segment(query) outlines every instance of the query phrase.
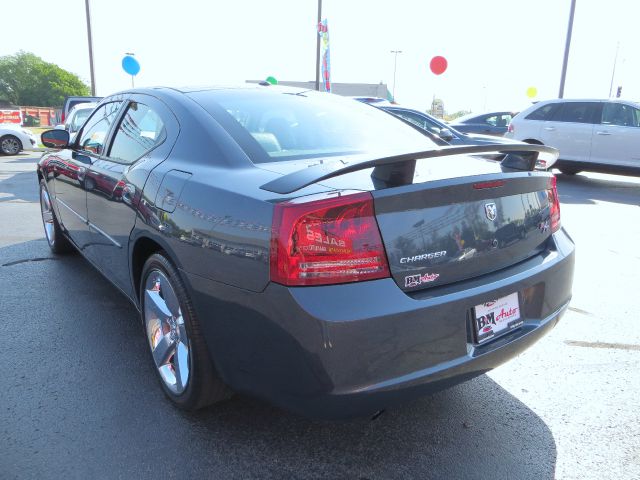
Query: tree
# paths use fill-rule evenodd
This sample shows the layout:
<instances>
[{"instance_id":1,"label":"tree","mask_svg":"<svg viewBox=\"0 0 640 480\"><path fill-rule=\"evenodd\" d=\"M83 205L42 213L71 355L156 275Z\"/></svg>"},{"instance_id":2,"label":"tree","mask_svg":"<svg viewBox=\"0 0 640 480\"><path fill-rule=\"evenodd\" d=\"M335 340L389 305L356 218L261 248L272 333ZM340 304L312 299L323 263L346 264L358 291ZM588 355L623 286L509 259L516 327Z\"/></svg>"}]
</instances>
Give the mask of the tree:
<instances>
[{"instance_id":1,"label":"tree","mask_svg":"<svg viewBox=\"0 0 640 480\"><path fill-rule=\"evenodd\" d=\"M16 54L0 57L0 99L5 99L16 105L28 105L48 107L57 107L62 105L66 96L89 96L89 87L76 75L65 70L54 64L46 62L39 57L31 53L21 51Z\"/></svg>"}]
</instances>

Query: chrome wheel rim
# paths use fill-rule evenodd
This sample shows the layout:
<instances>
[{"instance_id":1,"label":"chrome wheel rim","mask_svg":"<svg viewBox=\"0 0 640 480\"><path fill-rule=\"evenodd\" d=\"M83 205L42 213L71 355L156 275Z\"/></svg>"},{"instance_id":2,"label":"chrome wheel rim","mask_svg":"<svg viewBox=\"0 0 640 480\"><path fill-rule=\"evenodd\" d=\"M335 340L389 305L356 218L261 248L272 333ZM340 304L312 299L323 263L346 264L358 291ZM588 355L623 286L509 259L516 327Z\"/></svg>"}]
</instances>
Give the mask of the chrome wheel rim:
<instances>
[{"instance_id":1,"label":"chrome wheel rim","mask_svg":"<svg viewBox=\"0 0 640 480\"><path fill-rule=\"evenodd\" d=\"M44 227L46 238L49 244L53 246L55 241L54 232L55 225L54 224L54 217L50 199L49 195L45 187L42 185L40 192L40 199L42 219Z\"/></svg>"},{"instance_id":2,"label":"chrome wheel rim","mask_svg":"<svg viewBox=\"0 0 640 480\"><path fill-rule=\"evenodd\" d=\"M2 140L0 147L5 154L12 155L17 154L20 150L20 145L17 139L12 137L10 138L6 138Z\"/></svg>"},{"instance_id":3,"label":"chrome wheel rim","mask_svg":"<svg viewBox=\"0 0 640 480\"><path fill-rule=\"evenodd\" d=\"M163 382L170 391L179 395L187 388L190 372L189 341L177 295L167 277L160 270L152 270L146 278L144 290L144 310L145 330L155 365Z\"/></svg>"}]
</instances>

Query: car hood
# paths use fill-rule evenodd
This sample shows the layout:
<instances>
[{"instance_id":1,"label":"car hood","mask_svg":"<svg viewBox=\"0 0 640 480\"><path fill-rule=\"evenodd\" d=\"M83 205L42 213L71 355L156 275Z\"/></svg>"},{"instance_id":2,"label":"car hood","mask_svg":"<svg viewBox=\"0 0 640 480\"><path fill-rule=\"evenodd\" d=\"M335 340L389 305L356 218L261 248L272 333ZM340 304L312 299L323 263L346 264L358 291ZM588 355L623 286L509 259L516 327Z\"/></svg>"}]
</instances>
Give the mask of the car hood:
<instances>
[{"instance_id":1,"label":"car hood","mask_svg":"<svg viewBox=\"0 0 640 480\"><path fill-rule=\"evenodd\" d=\"M18 124L15 124L7 123L5 124L0 124L0 128L5 129L15 130L18 131L22 131L24 130L22 126Z\"/></svg>"}]
</instances>

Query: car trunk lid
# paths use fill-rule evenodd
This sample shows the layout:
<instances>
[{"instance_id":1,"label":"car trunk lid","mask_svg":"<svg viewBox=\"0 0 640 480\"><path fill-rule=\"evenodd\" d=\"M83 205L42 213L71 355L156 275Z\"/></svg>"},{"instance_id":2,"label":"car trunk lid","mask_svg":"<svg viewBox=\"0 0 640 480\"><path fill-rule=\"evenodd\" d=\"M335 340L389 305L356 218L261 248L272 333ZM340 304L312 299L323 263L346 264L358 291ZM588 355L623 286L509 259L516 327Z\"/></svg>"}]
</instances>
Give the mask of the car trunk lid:
<instances>
[{"instance_id":1,"label":"car trunk lid","mask_svg":"<svg viewBox=\"0 0 640 480\"><path fill-rule=\"evenodd\" d=\"M521 261L542 251L551 232L550 207L547 191L552 177L546 173L519 172L476 175L401 186L372 192L378 224L388 258L391 274L400 288L406 291L412 291L467 279L498 270Z\"/></svg>"}]
</instances>

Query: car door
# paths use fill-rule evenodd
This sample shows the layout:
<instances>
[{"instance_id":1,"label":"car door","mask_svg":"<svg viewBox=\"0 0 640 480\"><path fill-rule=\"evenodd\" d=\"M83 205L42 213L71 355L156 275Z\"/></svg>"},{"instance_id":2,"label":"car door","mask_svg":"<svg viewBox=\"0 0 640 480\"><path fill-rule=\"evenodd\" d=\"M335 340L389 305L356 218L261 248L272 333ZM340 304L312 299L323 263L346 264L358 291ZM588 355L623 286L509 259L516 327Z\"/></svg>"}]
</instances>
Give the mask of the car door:
<instances>
[{"instance_id":1,"label":"car door","mask_svg":"<svg viewBox=\"0 0 640 480\"><path fill-rule=\"evenodd\" d=\"M121 102L116 101L104 104L95 111L79 134L78 141L74 143L67 149L60 151L56 156L53 164L55 182L54 186L56 203L60 220L74 242L83 251L90 240L86 198L86 174L92 161L99 158L104 148L107 136L116 118Z\"/></svg>"},{"instance_id":2,"label":"car door","mask_svg":"<svg viewBox=\"0 0 640 480\"><path fill-rule=\"evenodd\" d=\"M571 102L562 103L551 119L543 123L540 133L540 137L543 143L559 150L561 159L566 160L589 162L591 153L591 145L594 128L594 124L599 120L602 108L602 102Z\"/></svg>"},{"instance_id":3,"label":"car door","mask_svg":"<svg viewBox=\"0 0 640 480\"><path fill-rule=\"evenodd\" d=\"M129 270L129 237L136 220L137 207L146 181L151 171L168 156L179 130L176 118L163 103L153 97L145 95L132 95L125 104L121 115L110 139L110 144L107 153L92 163L87 176L87 207L90 231L92 239L87 249L87 255L107 276L117 286L133 298L133 290Z\"/></svg>"},{"instance_id":4,"label":"car door","mask_svg":"<svg viewBox=\"0 0 640 480\"><path fill-rule=\"evenodd\" d=\"M603 108L601 121L595 128L592 145L591 161L598 164L640 168L640 109L628 104L616 102L606 102Z\"/></svg>"}]
</instances>

